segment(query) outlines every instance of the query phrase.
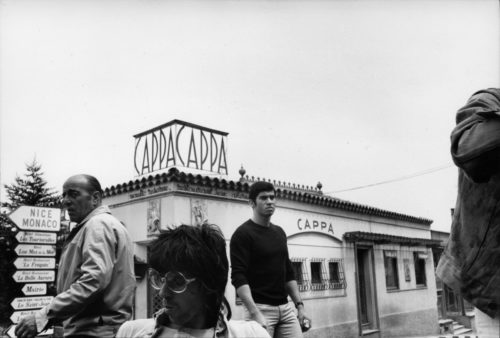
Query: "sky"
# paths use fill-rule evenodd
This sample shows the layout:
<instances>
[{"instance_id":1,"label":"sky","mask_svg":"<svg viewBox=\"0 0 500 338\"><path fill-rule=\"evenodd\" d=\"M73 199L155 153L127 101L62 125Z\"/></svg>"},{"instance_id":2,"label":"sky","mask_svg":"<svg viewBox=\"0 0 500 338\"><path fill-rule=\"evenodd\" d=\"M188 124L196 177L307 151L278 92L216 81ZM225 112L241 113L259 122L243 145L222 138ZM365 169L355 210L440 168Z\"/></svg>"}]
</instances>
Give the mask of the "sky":
<instances>
[{"instance_id":1,"label":"sky","mask_svg":"<svg viewBox=\"0 0 500 338\"><path fill-rule=\"evenodd\" d=\"M25 164L35 159L41 164L49 185L59 191L66 178L77 173L93 174L107 187L137 178L133 163L134 135L174 119L178 119L227 132L229 179L238 180L240 166L244 167L248 175L313 186L320 181L326 194L353 202L433 220L432 230L449 231L457 186L457 171L449 154L449 136L454 124L455 113L476 90L499 86L500 74L499 64L500 14L498 0L395 0L193 1L126 0L122 1L0 0L0 183L8 184L25 172Z\"/></svg>"}]
</instances>

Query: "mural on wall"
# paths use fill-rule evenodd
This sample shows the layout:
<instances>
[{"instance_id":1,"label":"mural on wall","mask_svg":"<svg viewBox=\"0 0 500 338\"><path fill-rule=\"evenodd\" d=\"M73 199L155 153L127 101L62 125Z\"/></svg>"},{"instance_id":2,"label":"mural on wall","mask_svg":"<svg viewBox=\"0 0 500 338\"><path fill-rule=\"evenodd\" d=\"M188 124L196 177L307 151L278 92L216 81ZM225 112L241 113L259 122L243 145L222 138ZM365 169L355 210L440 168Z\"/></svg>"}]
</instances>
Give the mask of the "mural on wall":
<instances>
[{"instance_id":1,"label":"mural on wall","mask_svg":"<svg viewBox=\"0 0 500 338\"><path fill-rule=\"evenodd\" d=\"M198 199L191 199L191 223L192 225L196 225L198 226L206 222L208 222L208 211L207 202L206 200Z\"/></svg>"},{"instance_id":2,"label":"mural on wall","mask_svg":"<svg viewBox=\"0 0 500 338\"><path fill-rule=\"evenodd\" d=\"M411 281L410 270L410 263L409 259L403 259L404 266L405 280L406 282L410 282Z\"/></svg>"},{"instance_id":3,"label":"mural on wall","mask_svg":"<svg viewBox=\"0 0 500 338\"><path fill-rule=\"evenodd\" d=\"M160 233L161 221L161 215L160 211L161 199L148 200L147 215L147 235L150 236L156 235Z\"/></svg>"}]
</instances>

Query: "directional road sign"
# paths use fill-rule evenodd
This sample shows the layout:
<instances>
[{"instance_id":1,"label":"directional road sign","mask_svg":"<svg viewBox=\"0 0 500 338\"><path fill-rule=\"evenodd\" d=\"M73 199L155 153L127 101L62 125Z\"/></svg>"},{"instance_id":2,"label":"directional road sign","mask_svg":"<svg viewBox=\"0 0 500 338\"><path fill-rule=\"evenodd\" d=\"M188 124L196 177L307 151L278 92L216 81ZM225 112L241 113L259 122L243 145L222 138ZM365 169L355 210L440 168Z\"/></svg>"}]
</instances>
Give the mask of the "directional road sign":
<instances>
[{"instance_id":1,"label":"directional road sign","mask_svg":"<svg viewBox=\"0 0 500 338\"><path fill-rule=\"evenodd\" d=\"M22 289L23 294L27 296L40 295L46 295L47 291L47 284L43 283L32 283L28 284L25 284Z\"/></svg>"},{"instance_id":2,"label":"directional road sign","mask_svg":"<svg viewBox=\"0 0 500 338\"><path fill-rule=\"evenodd\" d=\"M43 257L19 257L13 262L17 269L54 269L56 261L55 258Z\"/></svg>"},{"instance_id":3,"label":"directional road sign","mask_svg":"<svg viewBox=\"0 0 500 338\"><path fill-rule=\"evenodd\" d=\"M52 270L21 270L14 273L13 278L17 283L23 283L52 282L55 280L55 272Z\"/></svg>"},{"instance_id":4,"label":"directional road sign","mask_svg":"<svg viewBox=\"0 0 500 338\"><path fill-rule=\"evenodd\" d=\"M18 242L21 243L45 244L56 244L57 238L57 234L54 232L44 232L24 231L19 231L15 236Z\"/></svg>"},{"instance_id":5,"label":"directional road sign","mask_svg":"<svg viewBox=\"0 0 500 338\"><path fill-rule=\"evenodd\" d=\"M11 325L7 331L6 333L8 337L15 338L16 336L14 332L15 332L16 325L15 327L15 325Z\"/></svg>"},{"instance_id":6,"label":"directional road sign","mask_svg":"<svg viewBox=\"0 0 500 338\"><path fill-rule=\"evenodd\" d=\"M18 244L15 249L14 249L18 256L55 256L56 254L56 250L54 245L48 245L26 244Z\"/></svg>"},{"instance_id":7,"label":"directional road sign","mask_svg":"<svg viewBox=\"0 0 500 338\"><path fill-rule=\"evenodd\" d=\"M37 309L32 309L32 310L14 311L12 315L10 317L10 321L11 319L12 323L17 324L19 321L19 319L25 316L33 314L39 310Z\"/></svg>"},{"instance_id":8,"label":"directional road sign","mask_svg":"<svg viewBox=\"0 0 500 338\"><path fill-rule=\"evenodd\" d=\"M14 332L16 327L16 325L11 325L7 331L6 333L8 337L15 338L16 338L16 336ZM54 331L53 329L49 329L37 335L37 337L43 337L47 336L50 337L53 335Z\"/></svg>"},{"instance_id":9,"label":"directional road sign","mask_svg":"<svg viewBox=\"0 0 500 338\"><path fill-rule=\"evenodd\" d=\"M41 308L47 305L51 302L54 297L52 296L35 296L31 297L20 297L16 298L10 303L12 307L16 310L32 309Z\"/></svg>"},{"instance_id":10,"label":"directional road sign","mask_svg":"<svg viewBox=\"0 0 500 338\"><path fill-rule=\"evenodd\" d=\"M60 230L61 209L30 206L21 206L8 216L16 225L19 229L24 230L49 231L56 232Z\"/></svg>"}]
</instances>

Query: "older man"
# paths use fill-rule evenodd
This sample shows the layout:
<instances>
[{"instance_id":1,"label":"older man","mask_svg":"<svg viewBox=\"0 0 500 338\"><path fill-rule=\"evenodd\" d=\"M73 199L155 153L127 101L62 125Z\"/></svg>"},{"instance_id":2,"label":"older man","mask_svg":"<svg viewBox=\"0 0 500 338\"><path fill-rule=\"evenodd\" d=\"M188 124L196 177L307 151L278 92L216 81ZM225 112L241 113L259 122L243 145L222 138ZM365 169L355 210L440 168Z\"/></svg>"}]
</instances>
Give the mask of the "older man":
<instances>
[{"instance_id":1,"label":"older man","mask_svg":"<svg viewBox=\"0 0 500 338\"><path fill-rule=\"evenodd\" d=\"M64 337L114 337L120 325L131 317L135 284L133 265L133 246L126 229L111 213L107 206L102 205L102 189L97 179L88 175L77 175L69 178L63 185L63 203L72 221L78 223L70 233L63 249L60 261L57 282L57 295L50 304L33 315L22 318L16 327L15 334L21 338L30 338L55 323L63 321Z\"/></svg>"}]
</instances>

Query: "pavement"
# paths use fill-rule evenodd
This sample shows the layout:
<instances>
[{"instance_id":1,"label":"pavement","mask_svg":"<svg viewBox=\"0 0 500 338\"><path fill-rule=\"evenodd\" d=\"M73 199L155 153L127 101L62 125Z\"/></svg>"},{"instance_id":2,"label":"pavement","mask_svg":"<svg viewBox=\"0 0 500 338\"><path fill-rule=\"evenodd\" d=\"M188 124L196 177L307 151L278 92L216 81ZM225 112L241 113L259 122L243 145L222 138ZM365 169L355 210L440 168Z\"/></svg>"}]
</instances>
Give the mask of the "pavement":
<instances>
[{"instance_id":1,"label":"pavement","mask_svg":"<svg viewBox=\"0 0 500 338\"><path fill-rule=\"evenodd\" d=\"M406 338L482 338L475 334L471 334L457 335L450 334L448 335L441 335L425 336L421 336L403 337Z\"/></svg>"}]
</instances>

